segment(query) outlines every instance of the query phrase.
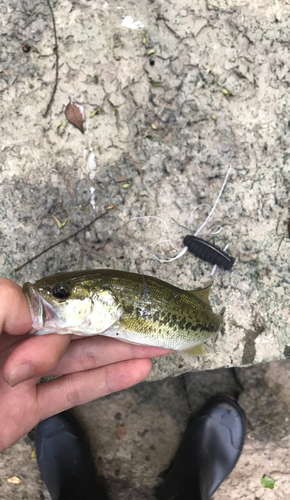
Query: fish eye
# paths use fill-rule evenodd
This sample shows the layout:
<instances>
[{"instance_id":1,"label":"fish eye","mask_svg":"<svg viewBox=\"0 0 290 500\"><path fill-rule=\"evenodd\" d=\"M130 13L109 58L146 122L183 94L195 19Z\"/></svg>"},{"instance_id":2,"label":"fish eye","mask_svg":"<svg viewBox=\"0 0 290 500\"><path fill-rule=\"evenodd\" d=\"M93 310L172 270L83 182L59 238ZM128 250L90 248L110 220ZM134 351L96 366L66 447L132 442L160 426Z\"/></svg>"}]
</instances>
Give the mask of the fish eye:
<instances>
[{"instance_id":1,"label":"fish eye","mask_svg":"<svg viewBox=\"0 0 290 500\"><path fill-rule=\"evenodd\" d=\"M52 293L53 296L57 299L62 300L66 300L71 294L68 285L65 283L58 283L58 284L54 286Z\"/></svg>"}]
</instances>

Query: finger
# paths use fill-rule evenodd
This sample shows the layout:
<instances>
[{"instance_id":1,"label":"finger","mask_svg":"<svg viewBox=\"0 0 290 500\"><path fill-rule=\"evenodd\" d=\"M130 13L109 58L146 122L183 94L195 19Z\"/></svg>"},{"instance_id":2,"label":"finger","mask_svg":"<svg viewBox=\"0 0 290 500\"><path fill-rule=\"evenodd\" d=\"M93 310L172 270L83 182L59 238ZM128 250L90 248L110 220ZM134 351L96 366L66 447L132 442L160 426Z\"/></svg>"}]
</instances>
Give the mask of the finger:
<instances>
[{"instance_id":1,"label":"finger","mask_svg":"<svg viewBox=\"0 0 290 500\"><path fill-rule=\"evenodd\" d=\"M39 378L55 368L58 364L69 344L71 339L71 335L60 335L52 333L44 336L32 337L22 343L16 347L7 360L4 367L3 374L4 380L12 387L35 376Z\"/></svg>"},{"instance_id":2,"label":"finger","mask_svg":"<svg viewBox=\"0 0 290 500\"><path fill-rule=\"evenodd\" d=\"M21 287L12 281L6 278L0 278L0 334L3 330L11 335L18 335L26 333L32 328L32 321L28 304Z\"/></svg>"},{"instance_id":3,"label":"finger","mask_svg":"<svg viewBox=\"0 0 290 500\"><path fill-rule=\"evenodd\" d=\"M69 346L57 367L46 374L47 376L54 375L61 375L98 368L98 367L126 360L140 358L150 358L167 354L174 351L157 347L144 346L127 343L100 335L92 337L72 341Z\"/></svg>"},{"instance_id":4,"label":"finger","mask_svg":"<svg viewBox=\"0 0 290 500\"><path fill-rule=\"evenodd\" d=\"M125 361L84 372L64 376L57 379L37 385L39 409L42 420L50 416L73 407L83 404L111 393L125 389L140 382L149 375L152 365L150 359L133 360Z\"/></svg>"}]
</instances>

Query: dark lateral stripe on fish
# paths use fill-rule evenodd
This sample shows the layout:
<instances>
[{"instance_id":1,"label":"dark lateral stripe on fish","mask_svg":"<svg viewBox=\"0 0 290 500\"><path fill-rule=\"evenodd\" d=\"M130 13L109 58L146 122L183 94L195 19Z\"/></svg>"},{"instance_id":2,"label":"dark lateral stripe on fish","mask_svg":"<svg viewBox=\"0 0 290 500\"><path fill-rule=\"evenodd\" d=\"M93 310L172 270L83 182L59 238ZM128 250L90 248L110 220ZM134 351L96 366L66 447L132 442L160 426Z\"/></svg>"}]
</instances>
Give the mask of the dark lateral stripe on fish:
<instances>
[{"instance_id":1,"label":"dark lateral stripe on fish","mask_svg":"<svg viewBox=\"0 0 290 500\"><path fill-rule=\"evenodd\" d=\"M160 324L160 326L164 325L168 325L168 327L173 328L176 326L182 330L190 332L195 331L201 331L214 332L219 330L219 325L215 325L212 327L207 327L206 325L198 323L194 324L186 319L176 320L165 317L164 318L157 316L157 312L152 315L149 313L145 315L143 314L142 319L140 315L136 314L136 319L146 321L152 321L156 323ZM132 320L135 318L131 318Z\"/></svg>"},{"instance_id":2,"label":"dark lateral stripe on fish","mask_svg":"<svg viewBox=\"0 0 290 500\"><path fill-rule=\"evenodd\" d=\"M204 240L193 235L188 235L183 239L184 245L188 247L189 251L198 257L214 265L216 265L227 270L231 269L235 261L235 259L227 253L218 247Z\"/></svg>"}]
</instances>

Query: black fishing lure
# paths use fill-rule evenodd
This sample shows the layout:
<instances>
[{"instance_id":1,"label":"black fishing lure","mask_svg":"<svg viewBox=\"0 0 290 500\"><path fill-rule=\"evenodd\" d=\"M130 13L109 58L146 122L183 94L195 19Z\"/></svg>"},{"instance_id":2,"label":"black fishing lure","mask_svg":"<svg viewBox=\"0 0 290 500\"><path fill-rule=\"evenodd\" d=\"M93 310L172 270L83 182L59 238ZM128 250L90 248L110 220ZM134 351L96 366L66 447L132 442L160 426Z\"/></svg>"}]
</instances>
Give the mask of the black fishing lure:
<instances>
[{"instance_id":1,"label":"black fishing lure","mask_svg":"<svg viewBox=\"0 0 290 500\"><path fill-rule=\"evenodd\" d=\"M218 247L202 239L192 235L187 235L183 241L185 246L187 246L189 251L195 255L203 260L220 267L226 270L230 270L236 260L227 253Z\"/></svg>"}]
</instances>

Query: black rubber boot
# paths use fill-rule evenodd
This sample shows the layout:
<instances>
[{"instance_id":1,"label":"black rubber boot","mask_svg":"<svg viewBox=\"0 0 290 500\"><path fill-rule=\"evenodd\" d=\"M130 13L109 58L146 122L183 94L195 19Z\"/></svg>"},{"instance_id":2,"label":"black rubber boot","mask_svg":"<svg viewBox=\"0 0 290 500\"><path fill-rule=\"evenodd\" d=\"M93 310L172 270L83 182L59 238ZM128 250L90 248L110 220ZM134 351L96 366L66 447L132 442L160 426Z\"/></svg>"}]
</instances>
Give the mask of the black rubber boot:
<instances>
[{"instance_id":1,"label":"black rubber boot","mask_svg":"<svg viewBox=\"0 0 290 500\"><path fill-rule=\"evenodd\" d=\"M209 500L213 494L230 473L236 464L242 451L246 432L246 419L243 411L236 401L226 396L217 396L210 399L192 419L183 437L172 466L169 471L164 483L157 493L158 500Z\"/></svg>"},{"instance_id":2,"label":"black rubber boot","mask_svg":"<svg viewBox=\"0 0 290 500\"><path fill-rule=\"evenodd\" d=\"M42 478L46 485L53 500L109 500L103 488L97 481L95 468L87 438L83 430L77 421L70 412L63 412L47 419L43 421L37 426L36 435L36 450L38 463Z\"/></svg>"}]
</instances>

